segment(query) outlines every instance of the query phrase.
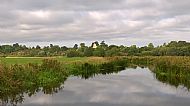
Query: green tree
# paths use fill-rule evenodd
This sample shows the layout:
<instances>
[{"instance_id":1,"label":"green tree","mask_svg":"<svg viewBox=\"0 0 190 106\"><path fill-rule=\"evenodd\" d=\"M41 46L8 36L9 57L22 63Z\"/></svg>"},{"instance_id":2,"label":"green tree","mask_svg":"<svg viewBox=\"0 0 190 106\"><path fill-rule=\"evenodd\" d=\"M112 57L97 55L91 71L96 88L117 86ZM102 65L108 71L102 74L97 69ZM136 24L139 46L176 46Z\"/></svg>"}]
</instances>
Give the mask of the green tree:
<instances>
[{"instance_id":1,"label":"green tree","mask_svg":"<svg viewBox=\"0 0 190 106\"><path fill-rule=\"evenodd\" d=\"M93 55L96 56L104 57L105 55L105 51L102 47L98 47L93 51Z\"/></svg>"},{"instance_id":2,"label":"green tree","mask_svg":"<svg viewBox=\"0 0 190 106\"><path fill-rule=\"evenodd\" d=\"M106 56L116 56L120 55L120 51L119 51L118 47L112 47L112 48L106 51Z\"/></svg>"},{"instance_id":3,"label":"green tree","mask_svg":"<svg viewBox=\"0 0 190 106\"><path fill-rule=\"evenodd\" d=\"M106 41L102 41L100 44L100 47L104 49L105 51L108 47L108 45L104 42Z\"/></svg>"},{"instance_id":4,"label":"green tree","mask_svg":"<svg viewBox=\"0 0 190 106\"><path fill-rule=\"evenodd\" d=\"M150 50L154 49L154 47L153 43L149 43L148 46L149 51Z\"/></svg>"},{"instance_id":5,"label":"green tree","mask_svg":"<svg viewBox=\"0 0 190 106\"><path fill-rule=\"evenodd\" d=\"M128 55L134 55L132 56L136 55L139 55L139 50L136 45L133 45L129 47L128 46L127 51Z\"/></svg>"},{"instance_id":6,"label":"green tree","mask_svg":"<svg viewBox=\"0 0 190 106\"><path fill-rule=\"evenodd\" d=\"M85 48L86 48L85 43L81 43L80 46L79 50L80 52L84 52Z\"/></svg>"},{"instance_id":7,"label":"green tree","mask_svg":"<svg viewBox=\"0 0 190 106\"><path fill-rule=\"evenodd\" d=\"M85 47L85 43L80 43L80 47L83 48Z\"/></svg>"},{"instance_id":8,"label":"green tree","mask_svg":"<svg viewBox=\"0 0 190 106\"><path fill-rule=\"evenodd\" d=\"M71 49L67 51L66 54L67 57L80 57L81 55L81 53L80 52L73 49Z\"/></svg>"},{"instance_id":9,"label":"green tree","mask_svg":"<svg viewBox=\"0 0 190 106\"><path fill-rule=\"evenodd\" d=\"M84 56L87 56L88 57L93 55L93 48L89 47L86 47L84 51Z\"/></svg>"},{"instance_id":10,"label":"green tree","mask_svg":"<svg viewBox=\"0 0 190 106\"><path fill-rule=\"evenodd\" d=\"M78 49L78 44L75 44L73 48L74 49Z\"/></svg>"},{"instance_id":11,"label":"green tree","mask_svg":"<svg viewBox=\"0 0 190 106\"><path fill-rule=\"evenodd\" d=\"M40 50L38 49L40 49L42 48L38 45L37 44L36 49Z\"/></svg>"},{"instance_id":12,"label":"green tree","mask_svg":"<svg viewBox=\"0 0 190 106\"><path fill-rule=\"evenodd\" d=\"M62 46L61 49L61 51L67 51L68 49L68 47L64 46Z\"/></svg>"}]
</instances>

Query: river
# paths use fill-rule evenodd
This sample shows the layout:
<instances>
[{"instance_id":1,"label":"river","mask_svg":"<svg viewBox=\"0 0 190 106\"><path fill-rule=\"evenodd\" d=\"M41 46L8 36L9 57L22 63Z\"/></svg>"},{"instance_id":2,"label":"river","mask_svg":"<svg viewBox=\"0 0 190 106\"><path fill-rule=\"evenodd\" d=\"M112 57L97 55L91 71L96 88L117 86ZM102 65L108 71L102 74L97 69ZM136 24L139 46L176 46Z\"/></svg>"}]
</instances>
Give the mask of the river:
<instances>
[{"instance_id":1,"label":"river","mask_svg":"<svg viewBox=\"0 0 190 106\"><path fill-rule=\"evenodd\" d=\"M68 106L190 106L190 93L186 87L180 86L176 87L167 83L160 82L155 76L156 75L147 68L142 68L138 67L135 69L131 68L127 68L119 72L105 75L99 74L94 76L87 79L83 79L80 77L74 76L70 76L64 84L64 88L60 90L56 93L49 95L45 94L41 91L35 94L30 97L26 95L23 103L17 106L26 106L30 105L32 106L36 105L37 106L41 105L48 106L57 106L61 105Z\"/></svg>"}]
</instances>

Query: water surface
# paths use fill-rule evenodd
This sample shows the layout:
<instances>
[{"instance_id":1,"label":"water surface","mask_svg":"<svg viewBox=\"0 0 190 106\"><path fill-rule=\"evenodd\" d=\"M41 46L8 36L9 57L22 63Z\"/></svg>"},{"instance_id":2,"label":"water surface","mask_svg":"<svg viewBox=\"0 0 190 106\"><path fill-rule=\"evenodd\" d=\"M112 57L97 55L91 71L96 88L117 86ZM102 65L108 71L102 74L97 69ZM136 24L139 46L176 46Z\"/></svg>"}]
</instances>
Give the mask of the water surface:
<instances>
[{"instance_id":1,"label":"water surface","mask_svg":"<svg viewBox=\"0 0 190 106\"><path fill-rule=\"evenodd\" d=\"M65 81L63 89L52 95L48 95L41 92L37 93L31 97L25 96L25 99L23 103L18 105L20 106L31 105L58 106L56 105L73 106L129 106L190 106L190 93L185 87L181 86L176 87L162 82L158 81L153 73L147 68L141 68L139 67L135 69L129 68L124 70L117 73L110 74L104 75L97 75L88 79L82 79L79 77L74 76L70 77Z\"/></svg>"}]
</instances>

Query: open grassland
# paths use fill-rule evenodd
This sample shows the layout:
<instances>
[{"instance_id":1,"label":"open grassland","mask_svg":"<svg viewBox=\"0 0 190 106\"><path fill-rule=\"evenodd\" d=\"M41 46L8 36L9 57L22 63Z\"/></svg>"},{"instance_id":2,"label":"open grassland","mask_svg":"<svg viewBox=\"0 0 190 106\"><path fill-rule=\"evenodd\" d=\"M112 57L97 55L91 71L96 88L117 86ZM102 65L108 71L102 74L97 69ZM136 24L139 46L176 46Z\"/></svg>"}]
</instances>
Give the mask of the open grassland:
<instances>
[{"instance_id":1,"label":"open grassland","mask_svg":"<svg viewBox=\"0 0 190 106\"><path fill-rule=\"evenodd\" d=\"M190 67L190 57L188 56L142 56L144 57L135 56L117 57L75 57L71 58L60 56L58 57L12 57L0 58L0 64L23 64L34 63L41 64L43 59L52 59L57 60L64 64L79 63L83 63L88 62L86 63L96 64L100 63L109 62L109 61L121 58L124 58L134 63L136 63L143 62L144 64L153 63L162 63L169 66L171 65L175 65L182 66Z\"/></svg>"},{"instance_id":2,"label":"open grassland","mask_svg":"<svg viewBox=\"0 0 190 106\"><path fill-rule=\"evenodd\" d=\"M59 56L61 57L12 57L0 58L0 64L9 64L7 65L16 64L23 64L34 63L41 64L42 62L42 60L47 59L52 59L57 60L64 64L80 63L88 62L89 63L96 63L94 64L106 62L112 59L112 58L95 57L75 57L71 58L63 57Z\"/></svg>"},{"instance_id":3,"label":"open grassland","mask_svg":"<svg viewBox=\"0 0 190 106\"><path fill-rule=\"evenodd\" d=\"M190 72L190 57L186 56L142 56L144 57L135 56L129 57L131 56L123 57L75 57L71 58L63 57L59 56L61 57L12 57L0 58L0 64L12 65L17 64L21 65L32 64L38 64L40 65L44 59L56 60L61 63L63 67L69 68L74 67L72 66L78 64L78 65L86 63L93 64L99 64L106 63L111 61L115 61L118 59L124 59L126 62L135 64L140 65L152 65L158 68L161 68L165 70L173 68L175 68L171 70L178 72L181 70L183 70L183 72ZM187 71L184 71L185 70Z\"/></svg>"},{"instance_id":4,"label":"open grassland","mask_svg":"<svg viewBox=\"0 0 190 106\"><path fill-rule=\"evenodd\" d=\"M21 64L34 63L41 63L44 58L32 58L22 57L24 58L16 57L10 57L6 58L0 58L1 65L2 64Z\"/></svg>"}]
</instances>

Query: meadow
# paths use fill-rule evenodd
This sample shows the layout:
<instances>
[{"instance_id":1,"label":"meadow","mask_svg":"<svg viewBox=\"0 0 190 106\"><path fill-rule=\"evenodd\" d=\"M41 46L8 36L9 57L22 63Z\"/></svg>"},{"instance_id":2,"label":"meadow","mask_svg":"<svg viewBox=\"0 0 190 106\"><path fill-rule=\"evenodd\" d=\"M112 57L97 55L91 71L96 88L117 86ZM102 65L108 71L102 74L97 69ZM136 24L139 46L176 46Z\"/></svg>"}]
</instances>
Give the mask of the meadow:
<instances>
[{"instance_id":1,"label":"meadow","mask_svg":"<svg viewBox=\"0 0 190 106\"><path fill-rule=\"evenodd\" d=\"M5 57L2 58L1 56L0 60L0 64L7 64L9 65L14 64L18 64L22 65L24 64L33 63L42 64L42 61L45 59L52 59L57 60L64 64L80 63L86 63L84 62L93 63L100 63L105 62L114 58L109 57L111 58L95 57L74 57L70 58L62 56L57 56L59 57L7 57L3 58Z\"/></svg>"},{"instance_id":2,"label":"meadow","mask_svg":"<svg viewBox=\"0 0 190 106\"><path fill-rule=\"evenodd\" d=\"M34 63L41 64L43 59L55 59L63 62L67 62L80 61L86 60L88 58L76 57L71 58L63 57L6 57L4 58L0 58L0 62L4 64L23 64Z\"/></svg>"}]
</instances>

